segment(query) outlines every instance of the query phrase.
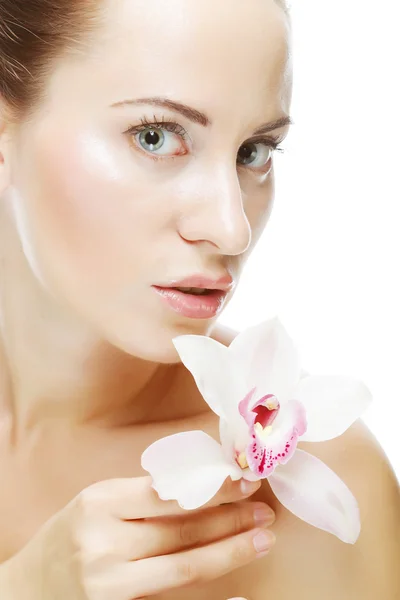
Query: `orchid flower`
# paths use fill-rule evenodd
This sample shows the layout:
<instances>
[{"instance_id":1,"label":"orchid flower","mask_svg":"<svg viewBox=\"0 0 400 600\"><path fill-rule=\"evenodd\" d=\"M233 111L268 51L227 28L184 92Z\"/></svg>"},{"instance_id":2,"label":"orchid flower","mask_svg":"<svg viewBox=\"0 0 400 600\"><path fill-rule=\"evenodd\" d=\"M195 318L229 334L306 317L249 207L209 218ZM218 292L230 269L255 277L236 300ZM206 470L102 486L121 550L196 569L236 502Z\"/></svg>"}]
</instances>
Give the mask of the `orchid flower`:
<instances>
[{"instance_id":1,"label":"orchid flower","mask_svg":"<svg viewBox=\"0 0 400 600\"><path fill-rule=\"evenodd\" d=\"M315 442L330 440L343 434L365 410L372 400L371 393L363 383L341 376L310 376L301 369L298 352L279 319L275 317L238 334L229 347L205 336L187 335L175 337L173 343L183 363L192 374L199 390L211 409L219 418L220 443L202 431L187 431L160 439L147 448L142 455L142 467L152 475L154 488L163 500L175 499L185 509L196 509L207 503L218 491L227 477L235 481L242 478L251 481L267 478L273 492L282 505L305 522L330 533L347 543L354 544L360 534L360 519L357 501L342 480L326 465L313 455L297 448L298 441Z\"/></svg>"}]
</instances>

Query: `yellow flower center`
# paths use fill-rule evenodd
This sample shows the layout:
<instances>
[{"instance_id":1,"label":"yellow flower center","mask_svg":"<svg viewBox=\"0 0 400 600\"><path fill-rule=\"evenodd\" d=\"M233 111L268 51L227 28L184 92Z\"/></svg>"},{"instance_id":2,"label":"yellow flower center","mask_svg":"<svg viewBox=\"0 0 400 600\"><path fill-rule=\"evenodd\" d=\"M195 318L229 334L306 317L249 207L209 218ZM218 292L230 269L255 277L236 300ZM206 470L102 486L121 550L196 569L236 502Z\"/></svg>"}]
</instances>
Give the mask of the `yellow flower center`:
<instances>
[{"instance_id":1,"label":"yellow flower center","mask_svg":"<svg viewBox=\"0 0 400 600\"><path fill-rule=\"evenodd\" d=\"M248 464L245 452L241 452L237 457L237 462L242 469L244 469L248 468L249 465Z\"/></svg>"},{"instance_id":2,"label":"yellow flower center","mask_svg":"<svg viewBox=\"0 0 400 600\"><path fill-rule=\"evenodd\" d=\"M279 409L279 403L276 397L274 396L270 398L263 403L269 410L276 410L278 407Z\"/></svg>"},{"instance_id":3,"label":"yellow flower center","mask_svg":"<svg viewBox=\"0 0 400 600\"><path fill-rule=\"evenodd\" d=\"M254 428L257 434L262 440L266 440L271 433L273 428L272 429L272 425L266 426L264 429L260 423L255 423Z\"/></svg>"}]
</instances>

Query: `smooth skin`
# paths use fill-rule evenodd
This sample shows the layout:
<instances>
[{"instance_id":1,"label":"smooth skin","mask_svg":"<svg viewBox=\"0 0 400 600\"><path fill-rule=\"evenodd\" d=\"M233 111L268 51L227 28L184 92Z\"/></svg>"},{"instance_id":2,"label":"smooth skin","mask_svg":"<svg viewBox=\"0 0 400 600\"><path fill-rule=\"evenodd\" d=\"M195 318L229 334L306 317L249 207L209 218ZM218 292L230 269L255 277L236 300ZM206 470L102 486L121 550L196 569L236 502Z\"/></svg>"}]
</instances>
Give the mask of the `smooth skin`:
<instances>
[{"instance_id":1,"label":"smooth skin","mask_svg":"<svg viewBox=\"0 0 400 600\"><path fill-rule=\"evenodd\" d=\"M0 113L0 465L2 492L0 499L0 585L2 600L102 599L153 597L160 599L223 600L239 595L253 600L302 598L310 600L396 599L399 527L397 482L380 448L359 422L336 441L303 447L323 459L353 489L362 510L362 535L354 547L303 523L277 504L266 481L250 500L274 507L276 543L270 552L257 560L253 539L260 531L250 517L256 505L240 499L237 486L228 483L207 510L183 515L177 505L156 500L139 462L142 451L157 438L198 427L217 438L218 422L206 408L190 374L182 367L171 340L180 333L210 335L228 344L235 334L220 327L216 319L194 320L177 315L161 304L151 286L199 272L218 277L228 271L237 281L271 214L274 198L274 173L270 142L254 134L259 127L290 115L292 84L290 25L284 11L272 0L111 0L104 3L104 29L78 59L62 58L50 77L46 97L31 120L13 125ZM133 130L155 120L176 122L174 132L164 127L161 148L151 150ZM168 106L159 107L160 97L196 108L196 122ZM286 124L267 134L283 141L290 128Z\"/></svg>"},{"instance_id":2,"label":"smooth skin","mask_svg":"<svg viewBox=\"0 0 400 600\"><path fill-rule=\"evenodd\" d=\"M244 493L239 482L226 482L217 495L201 510L189 512L182 509L173 501L161 501L151 486L151 477L102 481L85 489L68 505L42 528L39 532L9 564L4 576L4 600L12 597L67 600L129 600L146 597L190 584L212 580L267 554L275 539L274 534L261 528L274 523L274 512L261 503L241 502L260 487L260 482L250 484ZM24 576L24 568L29 569L29 577Z\"/></svg>"}]
</instances>

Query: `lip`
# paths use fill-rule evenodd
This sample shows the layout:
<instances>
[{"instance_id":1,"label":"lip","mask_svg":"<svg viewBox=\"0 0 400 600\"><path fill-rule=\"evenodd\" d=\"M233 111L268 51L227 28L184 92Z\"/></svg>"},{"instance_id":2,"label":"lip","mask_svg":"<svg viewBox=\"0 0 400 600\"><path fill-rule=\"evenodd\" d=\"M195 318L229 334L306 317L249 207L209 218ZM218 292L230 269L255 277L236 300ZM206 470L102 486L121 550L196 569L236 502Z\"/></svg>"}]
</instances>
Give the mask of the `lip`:
<instances>
[{"instance_id":1,"label":"lip","mask_svg":"<svg viewBox=\"0 0 400 600\"><path fill-rule=\"evenodd\" d=\"M158 293L162 301L175 312L185 317L195 319L210 319L214 317L221 311L228 292L220 289L213 289L210 295L198 296L191 294L186 294L175 289L156 286L152 286L154 290ZM181 286L184 287L200 287L198 286Z\"/></svg>"},{"instance_id":2,"label":"lip","mask_svg":"<svg viewBox=\"0 0 400 600\"><path fill-rule=\"evenodd\" d=\"M172 280L167 283L156 285L160 288L168 288L185 287L189 288L192 287L223 291L227 293L233 290L235 286L235 282L231 276L227 274L217 278L210 277L202 274L195 274L180 280Z\"/></svg>"}]
</instances>

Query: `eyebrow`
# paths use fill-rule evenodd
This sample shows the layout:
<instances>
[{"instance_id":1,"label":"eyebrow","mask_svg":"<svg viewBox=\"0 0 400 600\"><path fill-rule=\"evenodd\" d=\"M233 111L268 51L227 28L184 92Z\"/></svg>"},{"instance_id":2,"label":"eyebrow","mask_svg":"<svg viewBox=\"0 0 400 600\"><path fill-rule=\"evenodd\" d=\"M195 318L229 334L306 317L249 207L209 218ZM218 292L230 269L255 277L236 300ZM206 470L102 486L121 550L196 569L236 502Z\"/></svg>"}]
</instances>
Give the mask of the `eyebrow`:
<instances>
[{"instance_id":1,"label":"eyebrow","mask_svg":"<svg viewBox=\"0 0 400 600\"><path fill-rule=\"evenodd\" d=\"M189 120L204 127L210 126L212 123L210 118L204 113L194 108L180 102L174 101L167 98L159 97L150 97L148 98L130 99L117 102L111 105L111 107L118 107L126 105L149 105L166 108L181 114ZM254 135L264 134L285 126L294 124L290 116L286 115L261 126L254 132Z\"/></svg>"}]
</instances>

